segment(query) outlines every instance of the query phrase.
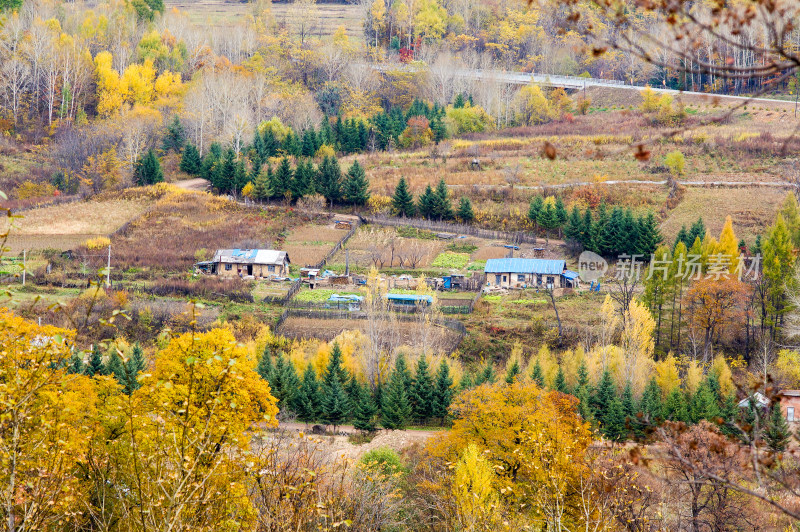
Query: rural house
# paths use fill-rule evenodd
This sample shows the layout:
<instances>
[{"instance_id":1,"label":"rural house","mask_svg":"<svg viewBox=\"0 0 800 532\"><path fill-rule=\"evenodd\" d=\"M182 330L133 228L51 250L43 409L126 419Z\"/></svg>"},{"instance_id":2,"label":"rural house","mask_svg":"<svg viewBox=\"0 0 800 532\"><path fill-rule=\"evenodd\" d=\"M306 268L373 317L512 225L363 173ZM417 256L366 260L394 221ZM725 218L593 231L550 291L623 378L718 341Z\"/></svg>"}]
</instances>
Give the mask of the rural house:
<instances>
[{"instance_id":1,"label":"rural house","mask_svg":"<svg viewBox=\"0 0 800 532\"><path fill-rule=\"evenodd\" d=\"M782 390L776 395L780 400L780 408L786 419L791 425L793 428L800 420L800 390Z\"/></svg>"},{"instance_id":2,"label":"rural house","mask_svg":"<svg viewBox=\"0 0 800 532\"><path fill-rule=\"evenodd\" d=\"M196 263L195 268L203 273L215 274L222 277L234 277L234 276L259 278L284 277L288 275L290 260L287 253L283 251L260 249L221 249L216 251L213 260Z\"/></svg>"},{"instance_id":3,"label":"rural house","mask_svg":"<svg viewBox=\"0 0 800 532\"><path fill-rule=\"evenodd\" d=\"M486 276L485 283L486 287L507 288L517 288L550 287L554 288L577 287L578 283L578 274L566 269L566 264L564 260L533 259L517 258L504 258L502 259L490 259L486 261L484 272Z\"/></svg>"},{"instance_id":4,"label":"rural house","mask_svg":"<svg viewBox=\"0 0 800 532\"><path fill-rule=\"evenodd\" d=\"M782 414L793 429L800 423L800 390L794 389L788 389L779 391L774 397L779 401ZM750 408L752 402L753 407L763 411L768 410L771 406L771 402L769 398L759 392L755 392L754 394L739 401L738 407L743 409Z\"/></svg>"}]
</instances>

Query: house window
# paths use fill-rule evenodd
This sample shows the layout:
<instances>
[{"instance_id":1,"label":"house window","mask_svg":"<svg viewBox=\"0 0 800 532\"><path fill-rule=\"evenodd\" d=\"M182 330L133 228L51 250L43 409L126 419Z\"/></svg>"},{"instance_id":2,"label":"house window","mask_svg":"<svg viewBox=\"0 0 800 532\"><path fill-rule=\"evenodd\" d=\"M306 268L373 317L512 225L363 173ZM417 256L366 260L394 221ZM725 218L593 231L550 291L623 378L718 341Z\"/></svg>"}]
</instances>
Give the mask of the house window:
<instances>
[{"instance_id":1,"label":"house window","mask_svg":"<svg viewBox=\"0 0 800 532\"><path fill-rule=\"evenodd\" d=\"M518 282L523 282L525 281L525 277L524 274L518 274L517 278Z\"/></svg>"},{"instance_id":2,"label":"house window","mask_svg":"<svg viewBox=\"0 0 800 532\"><path fill-rule=\"evenodd\" d=\"M228 271L232 270L232 265L230 264L225 264L225 270Z\"/></svg>"},{"instance_id":3,"label":"house window","mask_svg":"<svg viewBox=\"0 0 800 532\"><path fill-rule=\"evenodd\" d=\"M275 266L273 265L268 265L268 271L270 272L274 272L275 270Z\"/></svg>"},{"instance_id":4,"label":"house window","mask_svg":"<svg viewBox=\"0 0 800 532\"><path fill-rule=\"evenodd\" d=\"M787 411L786 415L787 417L787 421L792 422L796 421L795 420L794 413L794 407L787 407Z\"/></svg>"},{"instance_id":5,"label":"house window","mask_svg":"<svg viewBox=\"0 0 800 532\"><path fill-rule=\"evenodd\" d=\"M503 282L506 282L507 280L507 279L506 275L503 275Z\"/></svg>"}]
</instances>

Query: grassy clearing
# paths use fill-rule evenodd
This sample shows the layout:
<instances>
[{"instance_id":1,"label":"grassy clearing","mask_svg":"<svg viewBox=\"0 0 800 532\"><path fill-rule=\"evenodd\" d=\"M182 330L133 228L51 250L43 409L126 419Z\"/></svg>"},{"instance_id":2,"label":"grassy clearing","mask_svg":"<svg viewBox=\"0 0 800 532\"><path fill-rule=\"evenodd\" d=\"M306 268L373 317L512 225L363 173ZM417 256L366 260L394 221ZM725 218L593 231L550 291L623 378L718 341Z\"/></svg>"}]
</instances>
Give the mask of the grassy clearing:
<instances>
[{"instance_id":1,"label":"grassy clearing","mask_svg":"<svg viewBox=\"0 0 800 532\"><path fill-rule=\"evenodd\" d=\"M431 264L433 267L449 269L455 269L459 270L465 268L469 262L470 258L469 254L463 253L457 253L449 251L446 251L441 253L435 258Z\"/></svg>"},{"instance_id":2,"label":"grassy clearing","mask_svg":"<svg viewBox=\"0 0 800 532\"><path fill-rule=\"evenodd\" d=\"M12 235L27 236L97 235L108 235L130 220L143 213L153 203L145 199L133 200L93 200L82 202L69 203L33 209L22 213L15 223Z\"/></svg>"},{"instance_id":3,"label":"grassy clearing","mask_svg":"<svg viewBox=\"0 0 800 532\"><path fill-rule=\"evenodd\" d=\"M683 200L667 217L661 225L661 230L667 243L671 244L682 225L690 226L701 215L712 236L718 237L724 223L726 215L731 215L735 232L738 238L744 238L749 245L753 244L756 234L762 233L774 220L775 212L785 196L786 192L780 189L760 187L724 188L699 188L693 187L686 190Z\"/></svg>"}]
</instances>

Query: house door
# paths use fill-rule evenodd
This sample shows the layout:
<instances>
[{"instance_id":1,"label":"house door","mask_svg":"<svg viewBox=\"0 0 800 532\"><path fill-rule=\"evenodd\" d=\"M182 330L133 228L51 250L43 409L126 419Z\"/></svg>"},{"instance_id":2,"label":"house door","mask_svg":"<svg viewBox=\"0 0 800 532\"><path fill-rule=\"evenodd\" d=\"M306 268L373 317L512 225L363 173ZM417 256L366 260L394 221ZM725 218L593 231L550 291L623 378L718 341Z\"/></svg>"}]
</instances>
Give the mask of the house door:
<instances>
[{"instance_id":1,"label":"house door","mask_svg":"<svg viewBox=\"0 0 800 532\"><path fill-rule=\"evenodd\" d=\"M253 274L253 265L251 264L249 265L247 265L247 275L252 276Z\"/></svg>"},{"instance_id":2,"label":"house door","mask_svg":"<svg viewBox=\"0 0 800 532\"><path fill-rule=\"evenodd\" d=\"M501 275L496 275L495 278L495 284L499 286L501 283Z\"/></svg>"}]
</instances>

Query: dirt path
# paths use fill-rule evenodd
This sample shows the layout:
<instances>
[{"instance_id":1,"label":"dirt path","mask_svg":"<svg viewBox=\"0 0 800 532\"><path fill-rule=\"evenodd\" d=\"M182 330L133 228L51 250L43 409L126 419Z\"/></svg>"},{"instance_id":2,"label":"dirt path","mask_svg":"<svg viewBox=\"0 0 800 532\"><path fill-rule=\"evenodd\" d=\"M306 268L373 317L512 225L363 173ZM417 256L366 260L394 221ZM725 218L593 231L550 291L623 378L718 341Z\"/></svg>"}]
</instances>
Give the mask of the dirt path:
<instances>
[{"instance_id":1,"label":"dirt path","mask_svg":"<svg viewBox=\"0 0 800 532\"><path fill-rule=\"evenodd\" d=\"M203 191L207 190L210 186L210 182L208 180L201 178L194 178L190 179L174 182L176 183L172 183L179 188L186 190L195 191Z\"/></svg>"},{"instance_id":2,"label":"dirt path","mask_svg":"<svg viewBox=\"0 0 800 532\"><path fill-rule=\"evenodd\" d=\"M379 448L388 448L398 451L416 444L424 444L440 430L379 430L376 435L370 442L358 445L349 442L347 435L325 436L320 436L326 446L326 450L332 454L354 460L372 450ZM286 430L310 434L312 426L303 423L283 422L278 427ZM354 434L359 432L349 425L345 425L336 428L342 433Z\"/></svg>"}]
</instances>

